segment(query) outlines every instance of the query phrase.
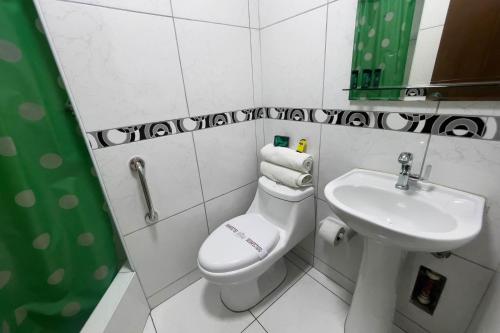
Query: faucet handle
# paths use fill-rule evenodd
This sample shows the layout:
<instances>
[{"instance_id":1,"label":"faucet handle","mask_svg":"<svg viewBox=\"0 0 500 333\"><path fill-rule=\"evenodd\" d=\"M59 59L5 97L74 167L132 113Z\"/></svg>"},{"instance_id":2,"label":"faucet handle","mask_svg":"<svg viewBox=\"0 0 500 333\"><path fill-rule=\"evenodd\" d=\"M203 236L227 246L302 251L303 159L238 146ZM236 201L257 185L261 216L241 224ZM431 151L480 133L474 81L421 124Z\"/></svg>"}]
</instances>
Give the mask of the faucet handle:
<instances>
[{"instance_id":1,"label":"faucet handle","mask_svg":"<svg viewBox=\"0 0 500 333\"><path fill-rule=\"evenodd\" d=\"M398 162L402 164L403 165L411 164L411 163L413 160L413 154L409 152L401 152L398 158Z\"/></svg>"}]
</instances>

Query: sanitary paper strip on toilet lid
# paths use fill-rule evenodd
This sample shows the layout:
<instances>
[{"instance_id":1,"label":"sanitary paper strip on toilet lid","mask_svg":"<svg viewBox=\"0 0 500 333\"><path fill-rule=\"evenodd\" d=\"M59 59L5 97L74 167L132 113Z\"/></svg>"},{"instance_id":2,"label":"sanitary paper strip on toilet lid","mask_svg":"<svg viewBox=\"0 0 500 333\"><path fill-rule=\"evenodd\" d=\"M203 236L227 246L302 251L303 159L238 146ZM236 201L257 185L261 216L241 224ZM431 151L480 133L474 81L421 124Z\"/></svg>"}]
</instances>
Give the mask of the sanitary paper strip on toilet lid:
<instances>
[{"instance_id":1,"label":"sanitary paper strip on toilet lid","mask_svg":"<svg viewBox=\"0 0 500 333\"><path fill-rule=\"evenodd\" d=\"M246 267L266 257L276 245L279 239L279 232L277 228L258 214L245 214L232 219L224 223L215 230L210 235L205 241L200 249L198 259L199 264L205 269L211 272L228 272Z\"/></svg>"}]
</instances>

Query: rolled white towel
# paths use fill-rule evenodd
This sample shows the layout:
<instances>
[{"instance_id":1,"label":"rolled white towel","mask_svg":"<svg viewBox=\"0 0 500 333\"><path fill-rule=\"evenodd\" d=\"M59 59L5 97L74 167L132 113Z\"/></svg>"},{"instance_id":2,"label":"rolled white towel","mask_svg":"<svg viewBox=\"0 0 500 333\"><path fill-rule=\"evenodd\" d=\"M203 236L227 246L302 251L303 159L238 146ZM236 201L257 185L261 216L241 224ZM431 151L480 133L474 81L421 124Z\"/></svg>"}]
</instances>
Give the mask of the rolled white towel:
<instances>
[{"instance_id":1,"label":"rolled white towel","mask_svg":"<svg viewBox=\"0 0 500 333\"><path fill-rule=\"evenodd\" d=\"M271 144L268 144L261 149L261 155L264 160L271 163L291 169L302 172L306 173L310 173L311 169L312 169L313 159L311 155L304 153L300 153L288 148L284 147L276 147Z\"/></svg>"},{"instance_id":2,"label":"rolled white towel","mask_svg":"<svg viewBox=\"0 0 500 333\"><path fill-rule=\"evenodd\" d=\"M312 186L312 175L307 173L303 173L270 163L262 161L260 165L260 169L262 174L268 178L274 181L290 187L296 188L308 186Z\"/></svg>"}]
</instances>

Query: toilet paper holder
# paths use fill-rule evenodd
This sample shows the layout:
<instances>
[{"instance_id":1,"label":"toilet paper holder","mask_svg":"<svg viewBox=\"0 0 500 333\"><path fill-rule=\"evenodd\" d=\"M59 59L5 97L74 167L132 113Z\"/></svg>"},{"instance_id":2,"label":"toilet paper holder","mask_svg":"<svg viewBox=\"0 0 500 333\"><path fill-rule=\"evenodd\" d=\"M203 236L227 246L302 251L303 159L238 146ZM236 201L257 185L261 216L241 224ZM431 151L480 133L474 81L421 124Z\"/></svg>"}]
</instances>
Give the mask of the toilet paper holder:
<instances>
[{"instance_id":1,"label":"toilet paper holder","mask_svg":"<svg viewBox=\"0 0 500 333\"><path fill-rule=\"evenodd\" d=\"M347 224L340 219L333 216L329 216L319 222L319 228L318 233L320 237L332 246L336 246L339 242L344 241L348 241L357 233L350 228Z\"/></svg>"}]
</instances>

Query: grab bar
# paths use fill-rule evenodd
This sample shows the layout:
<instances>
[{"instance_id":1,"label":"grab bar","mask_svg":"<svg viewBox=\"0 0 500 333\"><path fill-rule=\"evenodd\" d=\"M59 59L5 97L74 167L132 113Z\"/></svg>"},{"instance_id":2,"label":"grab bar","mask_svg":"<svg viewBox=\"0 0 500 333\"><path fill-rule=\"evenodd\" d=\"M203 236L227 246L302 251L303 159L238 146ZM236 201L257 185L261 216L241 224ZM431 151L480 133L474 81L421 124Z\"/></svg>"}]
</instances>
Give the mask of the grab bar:
<instances>
[{"instance_id":1,"label":"grab bar","mask_svg":"<svg viewBox=\"0 0 500 333\"><path fill-rule=\"evenodd\" d=\"M158 215L154 208L153 202L151 196L147 182L145 174L145 162L142 158L138 157L134 157L129 161L130 168L138 173L141 185L146 203L148 209L148 213L146 215L146 222L150 223L158 221Z\"/></svg>"}]
</instances>

